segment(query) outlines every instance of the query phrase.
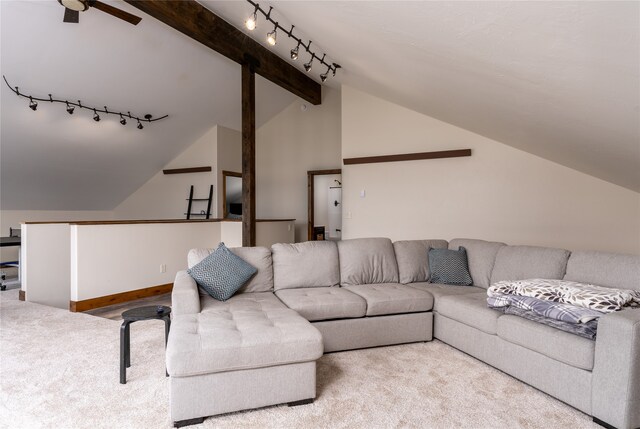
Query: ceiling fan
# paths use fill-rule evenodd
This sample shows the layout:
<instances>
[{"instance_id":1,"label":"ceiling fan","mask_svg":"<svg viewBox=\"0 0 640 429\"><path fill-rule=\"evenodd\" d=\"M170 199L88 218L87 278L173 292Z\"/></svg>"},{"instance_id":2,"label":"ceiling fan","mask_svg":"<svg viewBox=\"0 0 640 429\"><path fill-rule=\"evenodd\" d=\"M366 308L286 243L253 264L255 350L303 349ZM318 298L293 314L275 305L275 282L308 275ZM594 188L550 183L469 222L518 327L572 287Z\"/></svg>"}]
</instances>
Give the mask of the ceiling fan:
<instances>
[{"instance_id":1,"label":"ceiling fan","mask_svg":"<svg viewBox=\"0 0 640 429\"><path fill-rule=\"evenodd\" d=\"M79 23L79 12L83 12L87 10L91 7L102 11L132 24L137 25L141 20L141 18L97 0L58 0L59 3L65 7L65 12L63 22L70 23Z\"/></svg>"}]
</instances>

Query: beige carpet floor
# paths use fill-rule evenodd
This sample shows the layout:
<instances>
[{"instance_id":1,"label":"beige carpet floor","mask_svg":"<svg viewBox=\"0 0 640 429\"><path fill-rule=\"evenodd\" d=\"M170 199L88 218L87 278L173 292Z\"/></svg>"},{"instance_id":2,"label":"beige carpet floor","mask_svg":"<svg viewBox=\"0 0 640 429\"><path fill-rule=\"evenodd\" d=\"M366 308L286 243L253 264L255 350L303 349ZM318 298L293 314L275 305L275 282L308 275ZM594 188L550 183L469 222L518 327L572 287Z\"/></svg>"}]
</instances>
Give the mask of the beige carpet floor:
<instances>
[{"instance_id":1,"label":"beige carpet floor","mask_svg":"<svg viewBox=\"0 0 640 429\"><path fill-rule=\"evenodd\" d=\"M438 341L329 354L318 361L318 397L314 404L290 408L279 406L209 418L196 428L550 428L597 428L586 415ZM171 426L168 413L168 379L164 377L163 324L159 321L136 322L132 326L132 365L128 372L126 386L118 382L119 342L119 321L18 301L16 290L0 293L0 428L167 428Z\"/></svg>"}]
</instances>

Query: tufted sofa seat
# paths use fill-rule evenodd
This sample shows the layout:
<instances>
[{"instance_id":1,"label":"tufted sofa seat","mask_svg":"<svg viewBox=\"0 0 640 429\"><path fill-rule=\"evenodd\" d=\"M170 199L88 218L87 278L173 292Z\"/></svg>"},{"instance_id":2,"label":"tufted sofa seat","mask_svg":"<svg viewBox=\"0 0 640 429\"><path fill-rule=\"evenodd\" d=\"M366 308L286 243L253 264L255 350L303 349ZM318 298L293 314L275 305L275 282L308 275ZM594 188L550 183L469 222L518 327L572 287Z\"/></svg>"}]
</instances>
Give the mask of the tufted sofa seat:
<instances>
[{"instance_id":1,"label":"tufted sofa seat","mask_svg":"<svg viewBox=\"0 0 640 429\"><path fill-rule=\"evenodd\" d=\"M223 303L209 298L200 313L192 315L185 315L175 319L171 330L176 333L170 336L167 354L167 369L172 377L184 377L205 374L265 367L317 360L323 353L321 334L302 317L292 310L288 308L271 293L248 293L235 296Z\"/></svg>"}]
</instances>

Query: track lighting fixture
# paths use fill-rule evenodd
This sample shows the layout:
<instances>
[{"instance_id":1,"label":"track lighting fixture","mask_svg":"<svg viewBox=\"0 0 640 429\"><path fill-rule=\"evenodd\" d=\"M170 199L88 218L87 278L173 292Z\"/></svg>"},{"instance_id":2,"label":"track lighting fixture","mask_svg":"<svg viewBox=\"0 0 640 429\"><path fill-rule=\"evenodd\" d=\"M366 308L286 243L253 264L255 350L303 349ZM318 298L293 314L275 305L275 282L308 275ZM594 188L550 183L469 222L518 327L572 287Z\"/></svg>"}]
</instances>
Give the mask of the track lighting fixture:
<instances>
[{"instance_id":1,"label":"track lighting fixture","mask_svg":"<svg viewBox=\"0 0 640 429\"><path fill-rule=\"evenodd\" d=\"M7 86L17 95L29 99L29 108L35 111L38 106L38 101L65 104L67 113L71 115L74 113L76 107L93 111L94 115L93 116L94 121L99 122L101 119L99 113L111 114L120 116L120 123L125 126L127 122L124 116L138 121L138 129L142 129L144 128L140 122L140 117L134 116L129 112L125 114L121 112L110 111L105 105L104 110L87 106L83 106L80 100L76 103L70 102L67 100L54 99L50 93L47 98L41 98L21 93L18 87L12 87L5 76L2 76ZM169 116L167 115L156 118L149 114L144 115L144 120L150 123L167 118Z\"/></svg>"},{"instance_id":2,"label":"track lighting fixture","mask_svg":"<svg viewBox=\"0 0 640 429\"><path fill-rule=\"evenodd\" d=\"M257 13L259 6L260 5L256 4L255 7L254 13L250 16L249 16L245 22L245 25L248 30L252 31L256 28L257 24Z\"/></svg>"},{"instance_id":3,"label":"track lighting fixture","mask_svg":"<svg viewBox=\"0 0 640 429\"><path fill-rule=\"evenodd\" d=\"M274 30L271 32L267 34L267 43L272 46L275 46L277 37L277 32L278 24L276 21L275 25Z\"/></svg>"},{"instance_id":4,"label":"track lighting fixture","mask_svg":"<svg viewBox=\"0 0 640 429\"><path fill-rule=\"evenodd\" d=\"M311 41L305 46L303 39L296 37L293 33L294 27L293 24L289 30L281 26L278 22L271 18L272 7L267 11L261 8L258 3L251 0L246 0L255 8L253 13L245 22L245 26L250 30L254 30L256 27L258 13L262 14L267 22L274 24L274 28L272 32L267 33L267 43L271 46L276 45L277 37L277 31L280 30L286 34L288 38L292 39L297 43L295 47L290 50L290 58L294 61L299 58L299 49L301 45L311 56L311 60L303 65L306 72L311 72L314 59L318 59L321 65L327 66L328 70L320 76L321 81L325 82L328 77L330 72L335 77L337 69L342 67L339 64L326 62L324 59L326 55L325 53L322 58L310 49Z\"/></svg>"}]
</instances>

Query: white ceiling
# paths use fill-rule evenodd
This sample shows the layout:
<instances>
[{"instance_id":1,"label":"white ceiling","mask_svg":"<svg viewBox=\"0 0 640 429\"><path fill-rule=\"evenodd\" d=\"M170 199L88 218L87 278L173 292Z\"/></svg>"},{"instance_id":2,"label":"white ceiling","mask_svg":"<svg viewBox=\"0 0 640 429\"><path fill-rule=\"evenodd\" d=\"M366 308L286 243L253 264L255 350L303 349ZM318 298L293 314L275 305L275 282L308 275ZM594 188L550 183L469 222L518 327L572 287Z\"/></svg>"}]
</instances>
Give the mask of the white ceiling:
<instances>
[{"instance_id":1,"label":"white ceiling","mask_svg":"<svg viewBox=\"0 0 640 429\"><path fill-rule=\"evenodd\" d=\"M79 24L62 23L64 9L55 0L37 1L1 1L0 5L1 23L1 70L13 86L19 86L21 91L43 97L50 93L56 98L79 100L84 104L142 115L149 113L155 116L170 114L168 119L145 125L144 130L137 130L133 121L123 128L115 116L103 117L99 124L93 121L91 112L78 110L71 116L66 113L64 105L49 105L41 102L36 112L29 110L27 100L12 93L2 81L1 87L0 206L4 209L92 210L113 209L167 163L215 124L240 130L241 116L240 66L120 1L106 1L120 8L143 17L140 25L134 26L93 9L81 14ZM262 78L257 80L257 124L261 125L297 98Z\"/></svg>"},{"instance_id":2,"label":"white ceiling","mask_svg":"<svg viewBox=\"0 0 640 429\"><path fill-rule=\"evenodd\" d=\"M287 27L293 22L328 50L329 55L344 67L337 77L340 82L512 146L640 192L640 2L591 2L503 1L499 2L431 1L260 1L261 6L275 5L273 16ZM251 6L245 2L206 2L208 6L239 26L251 12ZM261 41L271 28L260 20L256 35ZM282 56L286 56L293 43L285 42L277 45Z\"/></svg>"},{"instance_id":3,"label":"white ceiling","mask_svg":"<svg viewBox=\"0 0 640 429\"><path fill-rule=\"evenodd\" d=\"M415 110L636 191L640 191L640 2L505 2L277 1L260 5L275 5L274 16L286 27L295 22L297 35L314 41L313 46L344 67L328 85L346 84ZM214 124L240 129L240 67L119 0L107 2L144 18L137 28L93 9L80 15L80 24L62 24L63 8L55 1L0 1L2 74L27 93L77 99L116 110L130 110L136 114L171 115L167 120L148 125L141 132L132 125L122 127L114 116L94 124L88 111L67 115L63 107L41 104L36 113L27 108L27 102L1 85L0 205L5 209L111 209ZM258 78L258 125L266 121L296 98L271 84ZM238 28L253 9L246 1L201 1ZM292 46L281 33L275 50L286 59ZM261 20L253 36L264 44L264 35L272 29ZM324 71L315 65L312 78ZM307 60L302 54L297 67Z\"/></svg>"}]
</instances>

